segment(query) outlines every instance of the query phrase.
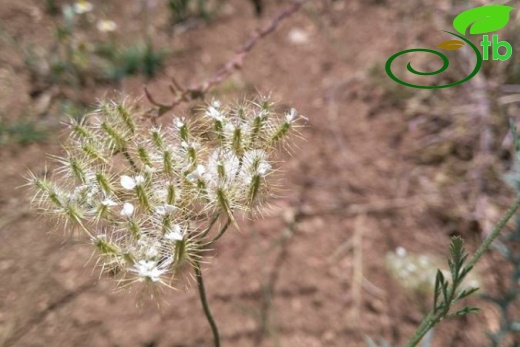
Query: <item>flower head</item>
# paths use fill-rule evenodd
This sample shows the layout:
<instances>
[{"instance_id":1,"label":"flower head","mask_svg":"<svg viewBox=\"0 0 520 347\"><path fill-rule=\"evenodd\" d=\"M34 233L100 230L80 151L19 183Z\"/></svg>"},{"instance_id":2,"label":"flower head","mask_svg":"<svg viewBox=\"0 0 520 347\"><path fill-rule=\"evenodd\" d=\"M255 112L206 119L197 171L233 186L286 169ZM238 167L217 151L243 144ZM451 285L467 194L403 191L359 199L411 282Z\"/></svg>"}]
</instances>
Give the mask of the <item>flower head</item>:
<instances>
[{"instance_id":1,"label":"flower head","mask_svg":"<svg viewBox=\"0 0 520 347\"><path fill-rule=\"evenodd\" d=\"M213 227L219 225L228 226L240 211L254 212L270 196L271 178L276 171L274 157L279 149L278 143L285 143L300 118L294 109L287 114L277 114L267 99L228 106L216 101L207 106L198 121L176 118L170 126L147 128L136 122L134 107L125 103L103 102L97 110L85 116L83 121L71 121L71 136L65 144L65 156L52 158L59 164L51 179L30 174L29 183L35 190L33 204L52 217L63 221L66 228L83 230L98 252L103 271L117 271L119 283L136 282L170 285L175 281L186 265L191 266L200 260L211 241ZM89 8L86 2L78 2L82 11Z\"/></svg>"}]
</instances>

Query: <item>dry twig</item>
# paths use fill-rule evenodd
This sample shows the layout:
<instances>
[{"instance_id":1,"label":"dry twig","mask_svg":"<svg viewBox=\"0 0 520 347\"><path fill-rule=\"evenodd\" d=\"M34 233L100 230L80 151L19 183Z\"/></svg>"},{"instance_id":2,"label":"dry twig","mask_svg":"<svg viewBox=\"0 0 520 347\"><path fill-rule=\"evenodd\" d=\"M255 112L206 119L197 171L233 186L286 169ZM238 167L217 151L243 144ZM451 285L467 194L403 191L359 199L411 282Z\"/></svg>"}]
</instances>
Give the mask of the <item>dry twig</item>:
<instances>
[{"instance_id":1,"label":"dry twig","mask_svg":"<svg viewBox=\"0 0 520 347\"><path fill-rule=\"evenodd\" d=\"M158 108L157 115L160 116L181 104L193 100L203 98L206 93L213 87L221 83L236 70L242 69L245 57L255 46L259 41L277 29L281 22L288 18L299 10L307 0L294 0L291 5L282 10L273 18L269 24L252 35L241 47L231 59L227 62L210 78L203 82L184 88L174 79L169 88L175 98L168 104L157 102L145 85L144 91L149 102Z\"/></svg>"}]
</instances>

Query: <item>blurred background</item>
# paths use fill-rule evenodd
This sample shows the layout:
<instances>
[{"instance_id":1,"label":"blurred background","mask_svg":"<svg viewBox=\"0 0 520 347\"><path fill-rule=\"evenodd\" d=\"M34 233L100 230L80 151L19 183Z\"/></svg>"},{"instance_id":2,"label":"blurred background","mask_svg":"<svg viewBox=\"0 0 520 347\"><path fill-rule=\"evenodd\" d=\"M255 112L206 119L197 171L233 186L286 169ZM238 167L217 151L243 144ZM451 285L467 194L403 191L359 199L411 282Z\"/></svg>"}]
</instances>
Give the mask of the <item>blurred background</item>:
<instances>
[{"instance_id":1,"label":"blurred background","mask_svg":"<svg viewBox=\"0 0 520 347\"><path fill-rule=\"evenodd\" d=\"M27 170L42 174L47 154L61 154L60 142L65 138L67 117L82 118L102 98L139 98L143 115L152 117L159 111L144 94L145 85L155 102L169 104L175 97L168 88L174 81L185 88L212 80L227 62L241 62L242 69L231 69L202 96L207 101L217 97L225 102L268 93L284 107L295 107L310 120L284 166L283 188L258 221L240 220L240 230L231 230L218 245L204 271L210 304L221 331L224 346L365 346L365 338L384 339L392 346L403 346L431 305L431 288L436 267L444 267L451 235L462 235L470 251L475 249L511 202L515 192L502 180L513 164L514 154L508 119L519 120L520 90L519 46L520 22L515 9L508 25L497 34L513 46L513 57L506 62L487 60L477 76L461 86L437 90L412 89L395 83L385 74L384 65L389 56L404 49L435 46L449 37L452 19L462 11L489 3L475 0L311 0L279 22L276 30L255 41L251 50L237 58L236 53L259 28L266 28L294 3L288 0L89 0L0 0L0 346L210 346L212 339L194 287L166 292L161 308L152 302L137 306L135 292L117 291L111 278L99 277L90 247L76 237L48 232L52 228L29 208L29 198L22 187ZM468 301L484 309L480 313L451 320L435 329L429 346L519 346L520 234L512 223L496 247L483 258L470 281L483 288ZM456 81L473 67L466 47L450 55L451 68L434 78L434 85ZM189 100L164 113L159 122L167 125L174 115L189 115L204 99ZM438 69L436 57L416 55L413 66L422 71ZM516 5L514 1L497 1L502 4Z\"/></svg>"}]
</instances>

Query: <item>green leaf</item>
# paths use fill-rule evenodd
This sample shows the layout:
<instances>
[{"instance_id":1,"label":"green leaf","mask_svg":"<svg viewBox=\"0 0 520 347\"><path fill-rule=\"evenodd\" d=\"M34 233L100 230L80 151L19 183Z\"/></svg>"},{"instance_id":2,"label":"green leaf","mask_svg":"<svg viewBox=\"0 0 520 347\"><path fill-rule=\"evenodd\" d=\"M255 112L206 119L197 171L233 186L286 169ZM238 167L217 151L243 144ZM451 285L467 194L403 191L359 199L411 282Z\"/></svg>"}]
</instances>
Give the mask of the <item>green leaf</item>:
<instances>
[{"instance_id":1,"label":"green leaf","mask_svg":"<svg viewBox=\"0 0 520 347\"><path fill-rule=\"evenodd\" d=\"M453 25L456 30L463 35L465 35L468 28L470 27L470 34L483 34L496 31L506 26L509 21L509 12L513 10L513 7L502 5L487 5L467 10L459 14L453 21Z\"/></svg>"},{"instance_id":2,"label":"green leaf","mask_svg":"<svg viewBox=\"0 0 520 347\"><path fill-rule=\"evenodd\" d=\"M441 292L441 285L442 287L444 281L444 277L441 271L439 270L437 270L436 278L435 282L434 295L434 300L433 307L434 313L436 312L438 308L437 304L438 302L438 298Z\"/></svg>"},{"instance_id":3,"label":"green leaf","mask_svg":"<svg viewBox=\"0 0 520 347\"><path fill-rule=\"evenodd\" d=\"M449 260L449 264L452 275L454 281L458 276L459 270L461 269L462 265L466 258L464 245L464 241L460 236L456 236L452 238L450 246L451 255L451 259Z\"/></svg>"},{"instance_id":4,"label":"green leaf","mask_svg":"<svg viewBox=\"0 0 520 347\"><path fill-rule=\"evenodd\" d=\"M457 300L463 299L464 298L474 293L480 289L478 287L474 287L469 289L463 290L462 290L458 296Z\"/></svg>"},{"instance_id":5,"label":"green leaf","mask_svg":"<svg viewBox=\"0 0 520 347\"><path fill-rule=\"evenodd\" d=\"M444 281L446 282L441 283L441 287L443 296L444 304L446 306L450 306L450 300L449 296L448 291L449 282L448 281Z\"/></svg>"},{"instance_id":6,"label":"green leaf","mask_svg":"<svg viewBox=\"0 0 520 347\"><path fill-rule=\"evenodd\" d=\"M474 307L466 307L452 314L450 314L445 318L450 318L462 316L472 313L476 313L480 311L480 308Z\"/></svg>"}]
</instances>

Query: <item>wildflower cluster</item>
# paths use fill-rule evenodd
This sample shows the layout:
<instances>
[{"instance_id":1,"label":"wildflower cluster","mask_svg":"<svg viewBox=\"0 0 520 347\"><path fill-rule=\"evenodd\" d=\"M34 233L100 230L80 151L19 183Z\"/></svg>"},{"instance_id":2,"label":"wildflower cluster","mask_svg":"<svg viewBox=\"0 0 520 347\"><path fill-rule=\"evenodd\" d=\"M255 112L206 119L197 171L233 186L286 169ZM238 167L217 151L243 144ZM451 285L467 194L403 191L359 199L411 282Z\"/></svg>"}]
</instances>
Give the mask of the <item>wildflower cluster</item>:
<instances>
[{"instance_id":1,"label":"wildflower cluster","mask_svg":"<svg viewBox=\"0 0 520 347\"><path fill-rule=\"evenodd\" d=\"M218 102L214 102L203 110L204 115L193 121L176 117L170 126L147 128L137 123L134 118L135 108L124 103L104 103L81 121L71 121L71 136L64 146L65 156L53 158L58 164L51 177L30 176L30 185L35 188L34 204L70 230L77 229L84 231L98 252L103 269L117 275L121 283L143 282L149 284L160 283L171 287L185 268L197 264L206 249L224 233L230 224L235 224L235 214L239 211L254 212L269 195L276 154L287 142L289 134L298 127L299 117L294 109L283 116L273 112L273 105L268 99L224 107Z\"/></svg>"}]
</instances>

